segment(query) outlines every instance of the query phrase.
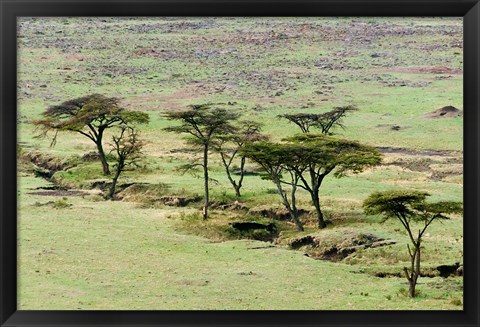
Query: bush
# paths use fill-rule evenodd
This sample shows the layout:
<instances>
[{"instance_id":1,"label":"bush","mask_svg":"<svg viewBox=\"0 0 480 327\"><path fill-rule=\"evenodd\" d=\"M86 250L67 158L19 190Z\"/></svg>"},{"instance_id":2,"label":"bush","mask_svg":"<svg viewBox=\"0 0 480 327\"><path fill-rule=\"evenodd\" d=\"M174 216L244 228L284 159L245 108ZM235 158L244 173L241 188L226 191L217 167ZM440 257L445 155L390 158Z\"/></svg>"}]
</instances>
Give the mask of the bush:
<instances>
[{"instance_id":1,"label":"bush","mask_svg":"<svg viewBox=\"0 0 480 327\"><path fill-rule=\"evenodd\" d=\"M68 203L68 199L65 197L63 197L63 198L54 202L53 201L52 207L56 209L61 209L68 208L72 206L72 204Z\"/></svg>"}]
</instances>

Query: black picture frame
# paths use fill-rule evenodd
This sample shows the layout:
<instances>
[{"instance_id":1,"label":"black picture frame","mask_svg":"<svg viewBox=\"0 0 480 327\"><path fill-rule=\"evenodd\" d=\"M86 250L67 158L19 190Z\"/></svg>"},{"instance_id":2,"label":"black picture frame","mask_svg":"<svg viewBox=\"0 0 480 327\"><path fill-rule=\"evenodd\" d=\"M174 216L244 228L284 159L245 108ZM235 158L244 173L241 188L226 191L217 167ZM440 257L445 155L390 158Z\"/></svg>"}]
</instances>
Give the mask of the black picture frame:
<instances>
[{"instance_id":1,"label":"black picture frame","mask_svg":"<svg viewBox=\"0 0 480 327\"><path fill-rule=\"evenodd\" d=\"M205 326L274 326L374 326L480 326L479 295L480 230L478 221L479 213L479 152L480 101L479 90L480 82L480 5L477 0L326 0L280 0L276 1L202 0L158 0L142 1L126 0L108 1L56 0L20 1L0 0L1 40L0 136L1 152L0 168L1 260L0 283L0 326ZM460 311L139 311L20 311L16 309L17 262L16 212L17 208L16 167L16 19L20 16L462 16L464 20L464 213L464 310Z\"/></svg>"}]
</instances>

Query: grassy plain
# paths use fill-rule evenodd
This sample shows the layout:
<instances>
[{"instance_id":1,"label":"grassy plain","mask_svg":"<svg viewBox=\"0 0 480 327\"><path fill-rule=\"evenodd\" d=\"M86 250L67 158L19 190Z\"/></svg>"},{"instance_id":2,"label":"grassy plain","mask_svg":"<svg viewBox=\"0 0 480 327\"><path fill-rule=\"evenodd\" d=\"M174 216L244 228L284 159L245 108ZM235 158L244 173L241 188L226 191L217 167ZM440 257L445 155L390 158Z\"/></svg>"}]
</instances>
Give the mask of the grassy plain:
<instances>
[{"instance_id":1,"label":"grassy plain","mask_svg":"<svg viewBox=\"0 0 480 327\"><path fill-rule=\"evenodd\" d=\"M19 255L19 309L220 309L413 309L417 310L463 309L463 277L439 277L437 267L463 262L462 217L433 225L424 241L423 270L431 276L420 278L420 297L408 299L406 279L396 276L408 262L406 235L395 221L380 222L382 218L363 215L360 204L372 191L402 188L429 191L433 200L463 200L462 156L462 117L430 119L424 115L448 105L462 109L462 22L460 18L336 18L142 18L26 18L19 21L18 43L19 205L18 229ZM220 102L224 108L241 112L244 117L264 122L264 132L276 141L296 133L296 129L276 116L288 112L321 112L352 103L361 109L345 118L345 130L337 130L337 135L384 149L383 165L339 180L329 175L321 188L321 201L331 225L318 231L310 214L305 215L306 231L299 234L288 221L276 221L282 232L274 243L245 239L231 232L228 223L242 220L273 221L258 214L260 209L278 212L282 207L272 183L254 175L246 177L240 201L250 212L214 209L209 222L200 221L198 202L181 208L160 204L159 197L169 195L194 197L202 193L201 180L176 168L192 159L190 154L177 151L185 146L182 137L161 130L171 124L160 115L167 110L182 110L189 104ZM122 201L104 201L91 183L104 181L99 162L82 160L84 154L95 150L92 142L77 134L59 133L56 146L49 148L49 140L34 138L38 133L31 123L48 106L93 92L120 97L125 108L149 112L151 123L139 129L147 144L142 168L122 176L121 183L146 183L159 192L146 194L125 189ZM339 244L358 234L370 234L397 242L387 246L360 250L338 261L316 260L312 248L288 249L289 240L311 234L328 246ZM217 156L212 154L211 177L219 182L212 185L212 201L219 205L233 203L236 199ZM54 174L51 181L35 178L32 164L25 159L39 152L50 162L72 162ZM306 193L299 192L299 206L307 211L313 209ZM63 192L40 189L54 183L75 191Z\"/></svg>"}]
</instances>

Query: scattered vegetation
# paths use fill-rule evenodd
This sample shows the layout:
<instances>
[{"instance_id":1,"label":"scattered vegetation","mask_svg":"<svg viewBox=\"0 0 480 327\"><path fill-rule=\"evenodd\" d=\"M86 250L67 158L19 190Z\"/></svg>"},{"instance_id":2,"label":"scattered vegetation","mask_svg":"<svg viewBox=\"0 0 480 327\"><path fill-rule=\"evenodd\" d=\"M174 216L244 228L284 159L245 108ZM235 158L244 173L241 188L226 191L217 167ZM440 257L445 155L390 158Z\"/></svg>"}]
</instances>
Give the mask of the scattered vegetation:
<instances>
[{"instance_id":1,"label":"scattered vegetation","mask_svg":"<svg viewBox=\"0 0 480 327\"><path fill-rule=\"evenodd\" d=\"M76 132L86 137L95 143L101 161L104 174L109 176L110 172L109 167L103 146L103 136L106 129L117 126L139 123L148 123L149 119L148 114L142 112L126 110L120 107L117 98L109 97L99 94L94 94L66 101L58 105L51 106L42 114L43 118L34 122L35 125L43 129L41 136L45 136L50 131L55 131L55 135L51 144L54 145L59 131L69 131Z\"/></svg>"},{"instance_id":2,"label":"scattered vegetation","mask_svg":"<svg viewBox=\"0 0 480 327\"><path fill-rule=\"evenodd\" d=\"M229 134L219 135L215 140L213 147L220 155L222 163L225 169L228 179L234 188L236 197L240 199L241 195L240 190L243 184L245 173L245 167L246 159L245 155L240 154L240 162L237 170L232 171L234 161L242 147L247 143L257 142L262 140L266 140L268 137L260 133L261 127L260 123L252 121L242 121L239 128L234 132ZM234 180L233 173L239 176L238 180Z\"/></svg>"},{"instance_id":3,"label":"scattered vegetation","mask_svg":"<svg viewBox=\"0 0 480 327\"><path fill-rule=\"evenodd\" d=\"M167 119L181 122L181 126L172 126L164 128L167 131L182 134L187 134L187 142L192 145L198 147L202 150L202 157L201 162L195 162L185 165L183 168L190 171L200 166L203 170L204 192L203 220L208 219L209 195L209 180L208 161L210 148L215 139L223 135L229 135L237 130L232 124L240 115L230 112L222 108L213 108L211 104L192 105L188 111L176 112L169 112L164 115Z\"/></svg>"},{"instance_id":4,"label":"scattered vegetation","mask_svg":"<svg viewBox=\"0 0 480 327\"><path fill-rule=\"evenodd\" d=\"M405 267L404 272L409 284L409 293L410 297L416 297L415 288L420 275L421 251L422 239L427 229L434 220L449 219L445 214L462 213L462 204L458 202L446 201L431 203L426 203L426 197L430 195L426 192L397 190L394 191L377 192L370 195L365 201L363 205L367 214L384 214L385 219L392 218L396 218L407 232L413 249L407 243L407 247L410 258L410 268ZM418 223L422 224L418 230L418 234L414 229L414 223Z\"/></svg>"},{"instance_id":5,"label":"scattered vegetation","mask_svg":"<svg viewBox=\"0 0 480 327\"><path fill-rule=\"evenodd\" d=\"M384 220L386 213L366 214L362 205L369 194L394 189L431 194L431 204L461 201L463 192L462 21L457 18L266 18L120 18L104 17L54 18L19 18L18 40L19 210L19 310L81 309L172 310L184 309L389 310L462 310L463 289L463 225L461 215L444 213L443 224L430 223L421 237L421 268L418 274L411 264L415 248L399 218ZM425 227L421 211L407 207L420 216L411 216L412 236ZM131 132L141 133L141 162L137 150L129 155ZM411 300L405 277L416 279L415 299ZM53 143L37 138L40 129L41 136L53 135ZM58 106L58 116L44 114ZM98 132L111 119L116 120L102 130L99 143ZM61 112L70 107L73 117ZM117 201L104 201L109 194ZM254 158L265 163L266 171Z\"/></svg>"},{"instance_id":6,"label":"scattered vegetation","mask_svg":"<svg viewBox=\"0 0 480 327\"><path fill-rule=\"evenodd\" d=\"M106 198L111 200L114 196L118 179L121 173L135 166L138 166L138 163L141 158L141 152L144 142L138 138L138 133L134 128L124 125L120 127L120 131L118 136L112 136L112 145L113 147L112 152L114 152L116 157L115 169L115 173L113 177L112 182L107 195Z\"/></svg>"},{"instance_id":7,"label":"scattered vegetation","mask_svg":"<svg viewBox=\"0 0 480 327\"><path fill-rule=\"evenodd\" d=\"M342 118L348 113L355 110L359 110L354 106L351 105L343 107L337 107L330 111L318 114L314 113L285 114L279 115L279 117L284 118L291 122L295 124L301 129L302 133L309 133L311 128L315 128L322 134L328 135L333 134L330 130L336 127L345 127L342 123Z\"/></svg>"}]
</instances>

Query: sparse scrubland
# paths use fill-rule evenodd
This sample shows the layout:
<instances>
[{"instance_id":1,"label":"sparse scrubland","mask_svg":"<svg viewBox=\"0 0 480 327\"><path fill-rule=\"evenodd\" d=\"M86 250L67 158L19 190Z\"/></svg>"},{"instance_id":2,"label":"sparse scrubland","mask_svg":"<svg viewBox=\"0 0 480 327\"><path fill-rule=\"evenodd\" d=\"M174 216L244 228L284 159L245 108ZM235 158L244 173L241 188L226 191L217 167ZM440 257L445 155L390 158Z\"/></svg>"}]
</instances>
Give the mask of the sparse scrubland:
<instances>
[{"instance_id":1,"label":"sparse scrubland","mask_svg":"<svg viewBox=\"0 0 480 327\"><path fill-rule=\"evenodd\" d=\"M18 247L18 308L22 310L50 309L69 310L123 309L127 310L222 309L269 310L461 310L463 306L463 216L453 211L448 218L433 222L421 236L421 266L414 298L403 270L412 263L406 246L413 241L398 220L385 218L378 209L365 214L363 204L371 194L395 190L423 197L427 192L432 203L463 202L462 18L98 18L20 18L18 34ZM51 129L44 138L40 122L48 108L92 94L118 99L118 105L138 120L134 130L116 126L103 130L103 154L99 154L98 137L89 138L63 128ZM339 108L353 108L318 143L329 156L319 191L322 220L307 186L315 179L297 179L299 171L308 173L315 148L307 148L309 136L287 117L323 114ZM236 118L249 138L223 136L208 145L208 165L204 159L206 138L187 139L178 116L205 104L221 109L218 113ZM268 174L242 146L253 139L267 149L279 150L273 144L304 144L309 161L279 160L280 174ZM294 196L294 207L286 205L278 190L288 197ZM350 153L335 149L358 149L356 160ZM321 135L323 130L312 128L308 134ZM354 164L365 159L361 169ZM299 186L291 192L296 177Z\"/></svg>"}]
</instances>

